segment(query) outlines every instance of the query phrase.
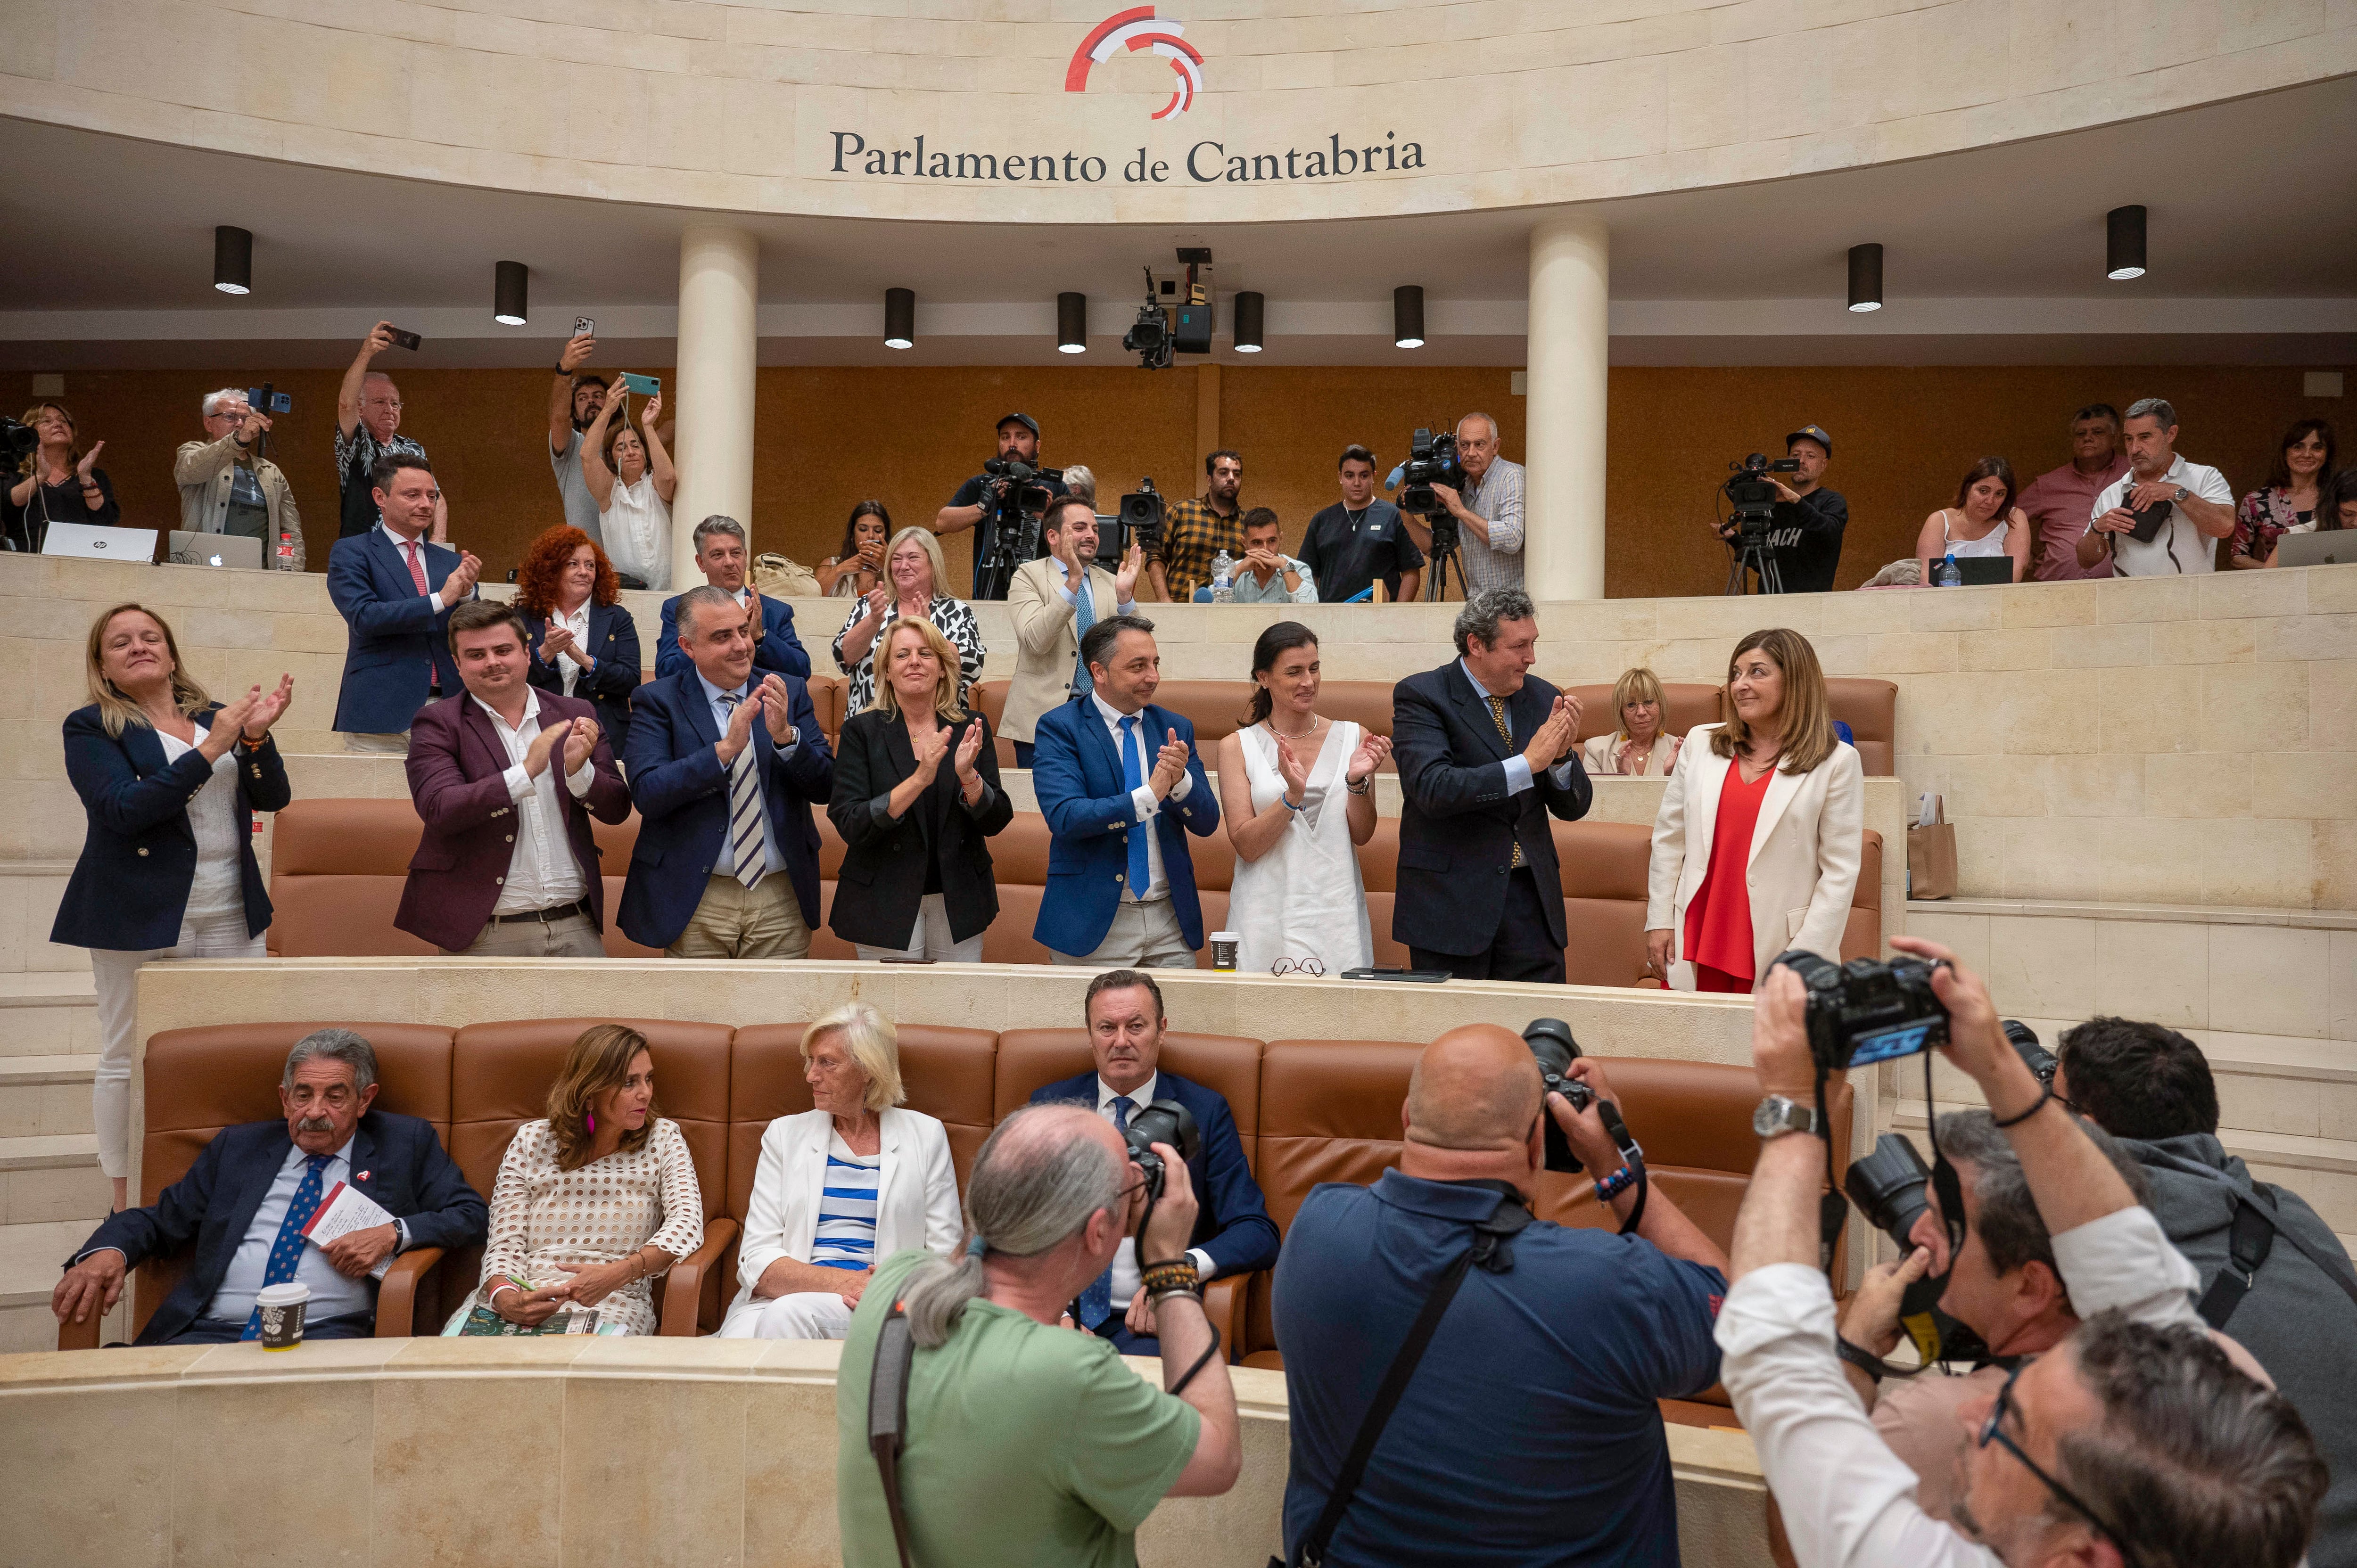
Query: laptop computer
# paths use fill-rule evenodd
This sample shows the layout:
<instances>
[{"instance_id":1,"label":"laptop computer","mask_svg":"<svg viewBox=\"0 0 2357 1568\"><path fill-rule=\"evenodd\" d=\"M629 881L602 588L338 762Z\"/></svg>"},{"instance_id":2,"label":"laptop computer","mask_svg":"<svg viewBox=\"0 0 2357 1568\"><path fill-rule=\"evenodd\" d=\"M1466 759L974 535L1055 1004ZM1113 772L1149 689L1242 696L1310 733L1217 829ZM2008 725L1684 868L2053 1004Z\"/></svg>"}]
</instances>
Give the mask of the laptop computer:
<instances>
[{"instance_id":1,"label":"laptop computer","mask_svg":"<svg viewBox=\"0 0 2357 1568\"><path fill-rule=\"evenodd\" d=\"M156 530L102 526L52 521L48 526L41 553L52 556L70 556L152 564L157 534Z\"/></svg>"},{"instance_id":2,"label":"laptop computer","mask_svg":"<svg viewBox=\"0 0 2357 1568\"><path fill-rule=\"evenodd\" d=\"M2357 530L2341 529L2301 533L2286 533L2277 542L2275 564L2283 566L2298 566L2357 563Z\"/></svg>"},{"instance_id":3,"label":"laptop computer","mask_svg":"<svg viewBox=\"0 0 2357 1568\"><path fill-rule=\"evenodd\" d=\"M173 564L260 570L264 565L262 540L250 536L174 530L169 535L167 561Z\"/></svg>"},{"instance_id":4,"label":"laptop computer","mask_svg":"<svg viewBox=\"0 0 2357 1568\"><path fill-rule=\"evenodd\" d=\"M1994 556L1959 556L1956 561L1963 585L2001 585L2013 584L2013 561L2009 555L2001 554Z\"/></svg>"}]
</instances>

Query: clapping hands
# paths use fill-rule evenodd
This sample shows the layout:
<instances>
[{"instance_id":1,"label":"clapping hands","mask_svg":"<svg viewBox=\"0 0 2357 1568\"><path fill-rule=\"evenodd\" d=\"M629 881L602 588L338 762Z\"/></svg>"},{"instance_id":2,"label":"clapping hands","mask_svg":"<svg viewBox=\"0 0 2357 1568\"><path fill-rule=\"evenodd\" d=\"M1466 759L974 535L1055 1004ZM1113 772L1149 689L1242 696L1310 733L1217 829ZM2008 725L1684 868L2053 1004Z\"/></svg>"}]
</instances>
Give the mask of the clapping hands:
<instances>
[{"instance_id":1,"label":"clapping hands","mask_svg":"<svg viewBox=\"0 0 2357 1568\"><path fill-rule=\"evenodd\" d=\"M1175 730L1166 730L1166 738L1157 754L1157 759L1148 779L1148 786L1157 800L1167 799L1170 792L1186 775L1191 752L1189 744L1177 736Z\"/></svg>"},{"instance_id":2,"label":"clapping hands","mask_svg":"<svg viewBox=\"0 0 2357 1568\"><path fill-rule=\"evenodd\" d=\"M937 775L940 763L948 753L949 730L937 725L933 729L921 735L911 734L910 742L918 776L929 784Z\"/></svg>"},{"instance_id":3,"label":"clapping hands","mask_svg":"<svg viewBox=\"0 0 2357 1568\"><path fill-rule=\"evenodd\" d=\"M1571 750L1577 739L1582 718L1582 705L1577 698L1558 693L1548 716L1532 736L1523 753L1534 774L1547 770Z\"/></svg>"},{"instance_id":4,"label":"clapping hands","mask_svg":"<svg viewBox=\"0 0 2357 1568\"><path fill-rule=\"evenodd\" d=\"M240 732L248 746L259 745L291 703L293 685L291 673L282 674L281 681L273 692L263 693L259 686L253 688L252 707L244 717Z\"/></svg>"},{"instance_id":5,"label":"clapping hands","mask_svg":"<svg viewBox=\"0 0 2357 1568\"><path fill-rule=\"evenodd\" d=\"M791 711L791 694L781 677L772 672L762 681L757 693L772 744L784 745L796 735Z\"/></svg>"},{"instance_id":6,"label":"clapping hands","mask_svg":"<svg viewBox=\"0 0 2357 1568\"><path fill-rule=\"evenodd\" d=\"M955 775L962 783L970 785L976 780L974 767L984 741L984 725L978 721L968 725L957 746L954 757Z\"/></svg>"},{"instance_id":7,"label":"clapping hands","mask_svg":"<svg viewBox=\"0 0 2357 1568\"><path fill-rule=\"evenodd\" d=\"M460 564L450 572L438 591L445 606L447 607L466 598L475 591L483 565L481 559L470 552L461 551Z\"/></svg>"},{"instance_id":8,"label":"clapping hands","mask_svg":"<svg viewBox=\"0 0 2357 1568\"><path fill-rule=\"evenodd\" d=\"M1276 736L1276 753L1277 766L1284 786L1284 799L1297 809L1306 802L1307 769L1286 737Z\"/></svg>"},{"instance_id":9,"label":"clapping hands","mask_svg":"<svg viewBox=\"0 0 2357 1568\"><path fill-rule=\"evenodd\" d=\"M1115 574L1116 605L1133 603L1137 580L1143 569L1145 562L1142 547L1133 542Z\"/></svg>"},{"instance_id":10,"label":"clapping hands","mask_svg":"<svg viewBox=\"0 0 2357 1568\"><path fill-rule=\"evenodd\" d=\"M568 777L588 763L600 738L600 727L591 719L580 718L572 721L570 730L564 743L564 771Z\"/></svg>"},{"instance_id":11,"label":"clapping hands","mask_svg":"<svg viewBox=\"0 0 2357 1568\"><path fill-rule=\"evenodd\" d=\"M1363 736L1360 745L1355 750L1346 771L1346 783L1354 787L1362 783L1380 768L1392 753L1392 743L1389 737L1369 733Z\"/></svg>"}]
</instances>

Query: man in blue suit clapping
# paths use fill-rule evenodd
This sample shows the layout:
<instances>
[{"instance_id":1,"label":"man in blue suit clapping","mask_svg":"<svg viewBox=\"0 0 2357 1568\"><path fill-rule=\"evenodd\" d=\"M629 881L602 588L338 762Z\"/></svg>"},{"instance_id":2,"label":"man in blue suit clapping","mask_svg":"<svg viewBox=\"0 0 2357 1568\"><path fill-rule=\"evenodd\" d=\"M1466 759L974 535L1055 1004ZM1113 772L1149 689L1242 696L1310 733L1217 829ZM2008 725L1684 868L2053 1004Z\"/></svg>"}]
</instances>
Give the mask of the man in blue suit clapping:
<instances>
[{"instance_id":1,"label":"man in blue suit clapping","mask_svg":"<svg viewBox=\"0 0 2357 1568\"><path fill-rule=\"evenodd\" d=\"M716 513L705 519L694 530L694 561L710 585L725 592L746 612L753 647L753 665L758 670L806 680L812 672L812 661L794 631L792 608L780 600L759 594L748 580L750 567L749 549L743 523ZM683 595L667 600L662 605L655 670L658 680L687 672L694 661L682 643L677 626Z\"/></svg>"},{"instance_id":2,"label":"man in blue suit clapping","mask_svg":"<svg viewBox=\"0 0 2357 1568\"><path fill-rule=\"evenodd\" d=\"M1156 1100L1175 1100L1189 1109L1201 1135L1200 1150L1189 1163L1189 1181L1200 1205L1188 1255L1203 1284L1219 1276L1273 1267L1280 1240L1245 1159L1232 1113L1222 1094L1158 1069L1166 1028L1162 993L1147 972L1124 968L1097 975L1087 991L1084 1008L1096 1071L1046 1085L1031 1096L1031 1103L1075 1102L1096 1111L1119 1131ZM1139 1288L1139 1264L1134 1239L1125 1239L1107 1271L1083 1291L1075 1305L1078 1326L1112 1341L1124 1355L1157 1356L1152 1301Z\"/></svg>"},{"instance_id":3,"label":"man in blue suit clapping","mask_svg":"<svg viewBox=\"0 0 2357 1568\"><path fill-rule=\"evenodd\" d=\"M379 457L372 471L373 494L380 515L379 526L336 542L326 572L331 601L349 624L349 641L334 725L348 750L404 753L414 716L427 702L457 694L462 690L447 640L450 609L474 595L481 568L479 558L428 541L440 497L437 482L422 456L394 451Z\"/></svg>"},{"instance_id":4,"label":"man in blue suit clapping","mask_svg":"<svg viewBox=\"0 0 2357 1568\"><path fill-rule=\"evenodd\" d=\"M1135 615L1116 615L1096 622L1081 639L1080 654L1093 682L1092 692L1040 716L1036 726L1032 766L1036 800L1051 835L1049 875L1034 935L1063 964L1190 968L1205 937L1186 833L1208 837L1219 824L1218 804L1195 750L1190 720L1151 703L1160 678L1152 622Z\"/></svg>"}]
</instances>

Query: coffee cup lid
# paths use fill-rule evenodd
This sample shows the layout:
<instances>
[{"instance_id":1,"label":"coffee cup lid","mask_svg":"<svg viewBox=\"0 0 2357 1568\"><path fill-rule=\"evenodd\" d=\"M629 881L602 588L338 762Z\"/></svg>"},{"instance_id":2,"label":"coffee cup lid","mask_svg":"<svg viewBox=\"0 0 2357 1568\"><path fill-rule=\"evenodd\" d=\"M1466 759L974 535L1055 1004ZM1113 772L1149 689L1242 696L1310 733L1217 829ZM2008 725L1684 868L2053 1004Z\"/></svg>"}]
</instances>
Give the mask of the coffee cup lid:
<instances>
[{"instance_id":1,"label":"coffee cup lid","mask_svg":"<svg viewBox=\"0 0 2357 1568\"><path fill-rule=\"evenodd\" d=\"M1211 934L1211 940L1214 941L1232 942L1240 941L1240 934L1232 931L1216 931Z\"/></svg>"},{"instance_id":2,"label":"coffee cup lid","mask_svg":"<svg viewBox=\"0 0 2357 1568\"><path fill-rule=\"evenodd\" d=\"M311 1294L308 1286L299 1282L291 1282L263 1287L256 1294L257 1305L285 1306L307 1301Z\"/></svg>"}]
</instances>

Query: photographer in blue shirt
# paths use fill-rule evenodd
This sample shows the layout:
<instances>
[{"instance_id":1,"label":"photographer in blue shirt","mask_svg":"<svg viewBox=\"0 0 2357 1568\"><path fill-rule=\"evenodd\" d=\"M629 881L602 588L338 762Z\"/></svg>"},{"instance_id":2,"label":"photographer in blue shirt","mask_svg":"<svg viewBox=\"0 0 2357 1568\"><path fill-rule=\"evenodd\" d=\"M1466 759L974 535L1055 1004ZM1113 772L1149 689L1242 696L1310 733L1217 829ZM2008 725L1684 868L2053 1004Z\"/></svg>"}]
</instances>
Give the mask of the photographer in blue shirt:
<instances>
[{"instance_id":1,"label":"photographer in blue shirt","mask_svg":"<svg viewBox=\"0 0 2357 1568\"><path fill-rule=\"evenodd\" d=\"M1288 1231L1274 1278L1274 1314L1291 1399L1290 1470L1284 1513L1288 1560L1298 1563L1388 1370L1450 1267L1475 1250L1327 1543L1326 1561L1394 1564L1677 1564L1679 1557L1672 1469L1657 1400L1706 1390L1719 1375L1712 1326L1726 1286L1726 1257L1655 1186L1633 1236L1530 1219L1550 1115L1589 1173L1617 1173L1623 1161L1594 1103L1576 1113L1563 1095L1545 1092L1531 1048L1506 1028L1480 1024L1447 1032L1422 1054L1409 1086L1400 1164L1370 1187L1330 1183L1313 1188ZM1615 1099L1598 1063L1583 1057L1569 1070L1601 1101ZM1640 1190L1631 1184L1607 1199L1625 1224Z\"/></svg>"}]
</instances>

